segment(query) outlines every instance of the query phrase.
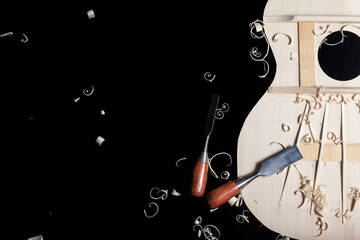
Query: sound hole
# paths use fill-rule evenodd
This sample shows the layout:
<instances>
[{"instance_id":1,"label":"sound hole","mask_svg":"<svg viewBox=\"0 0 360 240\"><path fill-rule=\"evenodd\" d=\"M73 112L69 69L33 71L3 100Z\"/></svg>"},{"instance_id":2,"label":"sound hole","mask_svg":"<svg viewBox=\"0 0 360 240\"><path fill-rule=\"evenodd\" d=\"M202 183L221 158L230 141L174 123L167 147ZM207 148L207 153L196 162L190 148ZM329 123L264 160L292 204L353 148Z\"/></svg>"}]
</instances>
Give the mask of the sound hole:
<instances>
[{"instance_id":1,"label":"sound hole","mask_svg":"<svg viewBox=\"0 0 360 240\"><path fill-rule=\"evenodd\" d=\"M318 59L321 69L330 77L336 80L343 81L347 81L356 78L360 73L360 37L352 32L347 31L343 31L344 38L339 30L327 36L325 41L321 45L318 51Z\"/></svg>"}]
</instances>

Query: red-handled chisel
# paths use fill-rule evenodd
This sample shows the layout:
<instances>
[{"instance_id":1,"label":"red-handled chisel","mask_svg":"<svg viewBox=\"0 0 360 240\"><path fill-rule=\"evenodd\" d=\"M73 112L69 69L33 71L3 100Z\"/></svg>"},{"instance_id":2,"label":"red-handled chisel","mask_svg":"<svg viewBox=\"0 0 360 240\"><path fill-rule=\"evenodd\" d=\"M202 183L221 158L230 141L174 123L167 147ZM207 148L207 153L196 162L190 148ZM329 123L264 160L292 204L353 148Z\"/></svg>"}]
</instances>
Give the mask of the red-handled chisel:
<instances>
[{"instance_id":1,"label":"red-handled chisel","mask_svg":"<svg viewBox=\"0 0 360 240\"><path fill-rule=\"evenodd\" d=\"M210 105L208 113L206 122L205 131L206 139L204 148L197 161L193 169L192 178L191 188L190 195L197 197L201 197L204 195L207 181L209 160L208 157L208 145L210 136L212 132L215 120L215 115L219 99L219 95L212 94Z\"/></svg>"},{"instance_id":2,"label":"red-handled chisel","mask_svg":"<svg viewBox=\"0 0 360 240\"><path fill-rule=\"evenodd\" d=\"M207 202L211 209L217 208L218 207L225 203L231 198L239 193L246 185L259 176L270 176L276 173L299 160L303 157L298 149L296 145L295 145L287 149L262 162L260 170L255 174L248 178L243 179L239 179L235 181L231 181L213 190L206 195Z\"/></svg>"}]
</instances>

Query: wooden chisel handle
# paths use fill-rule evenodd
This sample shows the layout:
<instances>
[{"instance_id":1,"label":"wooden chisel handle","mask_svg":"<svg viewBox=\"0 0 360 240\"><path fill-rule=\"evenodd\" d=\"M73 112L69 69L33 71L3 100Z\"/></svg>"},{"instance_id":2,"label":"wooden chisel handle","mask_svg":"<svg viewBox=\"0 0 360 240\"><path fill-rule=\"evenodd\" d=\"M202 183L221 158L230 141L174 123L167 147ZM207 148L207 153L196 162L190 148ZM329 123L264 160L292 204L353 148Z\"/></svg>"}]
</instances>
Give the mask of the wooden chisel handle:
<instances>
[{"instance_id":1,"label":"wooden chisel handle","mask_svg":"<svg viewBox=\"0 0 360 240\"><path fill-rule=\"evenodd\" d=\"M231 181L225 184L224 184L208 193L206 197L207 202L211 209L217 208L225 203L231 198L236 195L239 194L242 189L254 179L262 175L258 173L248 178L240 179L239 179L235 181Z\"/></svg>"},{"instance_id":2,"label":"wooden chisel handle","mask_svg":"<svg viewBox=\"0 0 360 240\"><path fill-rule=\"evenodd\" d=\"M198 160L195 165L192 174L192 179L190 195L197 197L201 197L203 196L205 192L208 174L208 162L206 162Z\"/></svg>"},{"instance_id":3,"label":"wooden chisel handle","mask_svg":"<svg viewBox=\"0 0 360 240\"><path fill-rule=\"evenodd\" d=\"M212 209L216 208L222 205L232 198L234 196L241 192L240 191L240 190L235 182L236 181L230 181L213 190L207 194L206 195L206 199L209 206Z\"/></svg>"}]
</instances>

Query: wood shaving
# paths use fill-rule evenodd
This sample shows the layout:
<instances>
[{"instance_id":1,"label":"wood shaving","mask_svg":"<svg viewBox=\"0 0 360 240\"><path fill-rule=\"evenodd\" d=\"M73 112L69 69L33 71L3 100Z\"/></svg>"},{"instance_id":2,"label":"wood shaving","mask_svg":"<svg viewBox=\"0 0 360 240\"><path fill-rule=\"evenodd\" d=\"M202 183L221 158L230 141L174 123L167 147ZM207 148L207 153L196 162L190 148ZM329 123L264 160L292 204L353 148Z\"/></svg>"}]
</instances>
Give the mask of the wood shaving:
<instances>
[{"instance_id":1,"label":"wood shaving","mask_svg":"<svg viewBox=\"0 0 360 240\"><path fill-rule=\"evenodd\" d=\"M351 219L351 215L349 215L349 209L346 209L345 214L344 212L343 217L346 217L344 218L348 220Z\"/></svg>"},{"instance_id":2,"label":"wood shaving","mask_svg":"<svg viewBox=\"0 0 360 240\"><path fill-rule=\"evenodd\" d=\"M280 32L278 33L277 33L272 37L272 41L274 42L278 42L279 40L278 35L283 35L287 37L289 41L288 44L289 45L291 45L292 41L292 37L291 39L290 35Z\"/></svg>"},{"instance_id":3,"label":"wood shaving","mask_svg":"<svg viewBox=\"0 0 360 240\"><path fill-rule=\"evenodd\" d=\"M242 206L244 200L242 194L240 193L236 196L238 197L235 196L231 198L228 202L230 205L230 206L234 206L235 205L237 207Z\"/></svg>"},{"instance_id":4,"label":"wood shaving","mask_svg":"<svg viewBox=\"0 0 360 240\"><path fill-rule=\"evenodd\" d=\"M357 201L360 197L360 193L359 188L355 187L350 187L351 190L350 195L352 196L353 200L352 205L350 211L353 211L355 209Z\"/></svg>"},{"instance_id":5,"label":"wood shaving","mask_svg":"<svg viewBox=\"0 0 360 240\"><path fill-rule=\"evenodd\" d=\"M155 200L161 199L164 200L168 197L168 189L164 190L161 190L157 187L153 187L150 191L150 197ZM156 191L155 196L153 196L153 192L154 190ZM160 194L161 193L163 194Z\"/></svg>"},{"instance_id":6,"label":"wood shaving","mask_svg":"<svg viewBox=\"0 0 360 240\"><path fill-rule=\"evenodd\" d=\"M156 210L154 214L150 215L149 216L144 208L144 213L147 218L151 218L156 216L159 210L159 209L158 205L154 202L151 202L149 205L150 209L153 205L154 206L156 207Z\"/></svg>"},{"instance_id":7,"label":"wood shaving","mask_svg":"<svg viewBox=\"0 0 360 240\"><path fill-rule=\"evenodd\" d=\"M179 159L175 162L176 167L180 167L179 162L187 159L185 158L187 157L183 157Z\"/></svg>"},{"instance_id":8,"label":"wood shaving","mask_svg":"<svg viewBox=\"0 0 360 240\"><path fill-rule=\"evenodd\" d=\"M198 231L198 235L196 235L200 238L202 234L204 235L205 239L212 240L218 240L216 239L220 238L220 232L218 228L216 226L212 225L207 225L203 227L201 226L202 220L201 216L198 216L194 222L193 231L197 231L196 230L198 227L197 233Z\"/></svg>"},{"instance_id":9,"label":"wood shaving","mask_svg":"<svg viewBox=\"0 0 360 240\"><path fill-rule=\"evenodd\" d=\"M99 136L98 136L95 142L96 142L96 145L97 143L100 147L102 144L105 140L103 137Z\"/></svg>"},{"instance_id":10,"label":"wood shaving","mask_svg":"<svg viewBox=\"0 0 360 240\"><path fill-rule=\"evenodd\" d=\"M6 32L8 33L1 34L0 37L6 37L14 35L13 34L13 32Z\"/></svg>"},{"instance_id":11,"label":"wood shaving","mask_svg":"<svg viewBox=\"0 0 360 240\"><path fill-rule=\"evenodd\" d=\"M93 85L89 85L91 86L91 90L87 89L85 89L84 88L83 93L85 96L89 96L93 94L94 90L94 86Z\"/></svg>"},{"instance_id":12,"label":"wood shaving","mask_svg":"<svg viewBox=\"0 0 360 240\"><path fill-rule=\"evenodd\" d=\"M290 240L290 238L285 236L286 235L283 235L279 234L276 238L275 240Z\"/></svg>"},{"instance_id":13,"label":"wood shaving","mask_svg":"<svg viewBox=\"0 0 360 240\"><path fill-rule=\"evenodd\" d=\"M338 104L343 103L348 104L350 100L348 98L344 99L346 98L341 94L331 94L328 99L327 102L332 103L336 103Z\"/></svg>"},{"instance_id":14,"label":"wood shaving","mask_svg":"<svg viewBox=\"0 0 360 240\"><path fill-rule=\"evenodd\" d=\"M349 209L346 209L345 213L343 214L340 209L336 209L338 210L336 214L335 215L336 219L337 218L343 217L348 220L351 219L351 215L349 213Z\"/></svg>"},{"instance_id":15,"label":"wood shaving","mask_svg":"<svg viewBox=\"0 0 360 240\"><path fill-rule=\"evenodd\" d=\"M222 108L217 108L215 114L215 118L219 120L223 119L223 118L225 114L223 113L228 112L229 108L230 108L228 103L223 103L221 107Z\"/></svg>"},{"instance_id":16,"label":"wood shaving","mask_svg":"<svg viewBox=\"0 0 360 240\"><path fill-rule=\"evenodd\" d=\"M39 236L35 236L27 239L28 240L43 240L43 236L41 235L37 235Z\"/></svg>"},{"instance_id":17,"label":"wood shaving","mask_svg":"<svg viewBox=\"0 0 360 240\"><path fill-rule=\"evenodd\" d=\"M204 75L204 79L207 81L211 82L215 79L216 75L214 74L213 76L210 72L206 72Z\"/></svg>"},{"instance_id":18,"label":"wood shaving","mask_svg":"<svg viewBox=\"0 0 360 240\"><path fill-rule=\"evenodd\" d=\"M312 33L316 36L320 36L326 33L328 30L330 26L330 25L325 26L327 27L321 26L319 28L322 32L318 34L316 34L315 30L312 30Z\"/></svg>"},{"instance_id":19,"label":"wood shaving","mask_svg":"<svg viewBox=\"0 0 360 240\"><path fill-rule=\"evenodd\" d=\"M353 94L351 98L353 101L356 101L356 97L359 96L360 96L360 93L355 93L357 94ZM360 112L360 100L359 98L357 103L354 104L359 108L359 114Z\"/></svg>"},{"instance_id":20,"label":"wood shaving","mask_svg":"<svg viewBox=\"0 0 360 240\"><path fill-rule=\"evenodd\" d=\"M323 97L322 97L320 93L318 92L315 97L311 95L306 95L299 97L301 96L297 95L296 100L293 102L299 104L300 102L304 102L304 101L310 106L305 114L301 114L298 119L298 123L300 123L302 120L302 116L306 117L306 121L307 125L309 123L309 119L308 119L310 115L314 114L312 110L317 110L321 109L322 105L321 102ZM319 91L319 89L317 90ZM308 99L309 98L311 99Z\"/></svg>"},{"instance_id":21,"label":"wood shaving","mask_svg":"<svg viewBox=\"0 0 360 240\"><path fill-rule=\"evenodd\" d=\"M313 138L309 135L311 134L307 134L305 135L301 138L300 142L304 144L308 144L312 142L313 142Z\"/></svg>"},{"instance_id":22,"label":"wood shaving","mask_svg":"<svg viewBox=\"0 0 360 240\"><path fill-rule=\"evenodd\" d=\"M301 184L300 188L294 192L294 194L301 193L302 197L302 201L298 207L299 209L304 204L306 199L311 200L313 201L314 205L314 212L318 215L322 217L323 217L324 214L326 210L325 208L327 205L326 195L321 191L321 187L324 185L319 185L315 191L313 189L311 186L311 181L309 177L307 176L301 176L301 180L300 184Z\"/></svg>"},{"instance_id":23,"label":"wood shaving","mask_svg":"<svg viewBox=\"0 0 360 240\"><path fill-rule=\"evenodd\" d=\"M28 38L25 34L21 34L24 36L24 39L21 39L21 42L24 43L28 42Z\"/></svg>"},{"instance_id":24,"label":"wood shaving","mask_svg":"<svg viewBox=\"0 0 360 240\"><path fill-rule=\"evenodd\" d=\"M91 10L87 11L88 18L90 19L95 18L95 14L92 8Z\"/></svg>"},{"instance_id":25,"label":"wood shaving","mask_svg":"<svg viewBox=\"0 0 360 240\"><path fill-rule=\"evenodd\" d=\"M228 180L230 176L230 173L228 171L224 171L220 174L220 178L226 180Z\"/></svg>"},{"instance_id":26,"label":"wood shaving","mask_svg":"<svg viewBox=\"0 0 360 240\"><path fill-rule=\"evenodd\" d=\"M264 23L260 20L256 20L248 25L250 25L250 34L252 38L256 39L260 39L264 38L266 40L267 48L266 52L262 57L262 53L259 51L257 47L253 47L250 52L250 56L252 60L259 62L263 62L264 68L265 73L262 75L258 75L259 78L264 78L268 75L270 67L268 63L265 59L268 55L269 54L270 46L269 42L265 34L263 27ZM254 30L255 28L256 32L255 34Z\"/></svg>"},{"instance_id":27,"label":"wood shaving","mask_svg":"<svg viewBox=\"0 0 360 240\"><path fill-rule=\"evenodd\" d=\"M301 187L297 190L295 192L296 195L299 191L301 193L303 198L301 204L297 207L299 208L304 204L306 199L312 199L313 192L313 188L311 186L311 181L309 177L307 176L302 176L301 179Z\"/></svg>"},{"instance_id":28,"label":"wood shaving","mask_svg":"<svg viewBox=\"0 0 360 240\"><path fill-rule=\"evenodd\" d=\"M181 193L177 192L174 188L171 193L172 196L181 196Z\"/></svg>"},{"instance_id":29,"label":"wood shaving","mask_svg":"<svg viewBox=\"0 0 360 240\"><path fill-rule=\"evenodd\" d=\"M323 217L324 214L326 210L325 208L327 205L326 195L321 191L321 186L324 186L322 185L318 185L317 189L315 190L313 194L314 208L315 213L320 216Z\"/></svg>"},{"instance_id":30,"label":"wood shaving","mask_svg":"<svg viewBox=\"0 0 360 240\"><path fill-rule=\"evenodd\" d=\"M289 132L290 130L290 126L286 124L282 124L282 130L285 132Z\"/></svg>"},{"instance_id":31,"label":"wood shaving","mask_svg":"<svg viewBox=\"0 0 360 240\"><path fill-rule=\"evenodd\" d=\"M332 141L335 145L337 145L341 143L342 143L342 142L341 138L336 136L336 134L332 132L328 132L327 135L328 140Z\"/></svg>"},{"instance_id":32,"label":"wood shaving","mask_svg":"<svg viewBox=\"0 0 360 240\"><path fill-rule=\"evenodd\" d=\"M354 27L358 29L360 29L360 27L352 24L349 24L345 25L340 28L341 40L337 41L339 42L331 43L327 43L327 38L325 38L321 41L320 46L321 49L322 44L325 44L329 46L334 46L344 42L346 36L345 35L343 32L346 27Z\"/></svg>"},{"instance_id":33,"label":"wood shaving","mask_svg":"<svg viewBox=\"0 0 360 240\"><path fill-rule=\"evenodd\" d=\"M242 223L246 221L248 223L249 223L248 216L245 215L245 212L251 212L248 210L243 210L243 211L242 213L237 215L236 217L236 221L239 221L237 222Z\"/></svg>"},{"instance_id":34,"label":"wood shaving","mask_svg":"<svg viewBox=\"0 0 360 240\"><path fill-rule=\"evenodd\" d=\"M218 153L214 155L210 158L209 159L208 165L211 173L215 178L219 178L218 176L213 169L211 165L213 159L218 156L223 155L225 155L229 157L229 163L225 165L230 166L232 163L232 159L231 155L225 152L221 152L219 153ZM222 176L226 177L226 172L225 175ZM221 175L224 173L223 171ZM229 175L230 177L230 174Z\"/></svg>"},{"instance_id":35,"label":"wood shaving","mask_svg":"<svg viewBox=\"0 0 360 240\"><path fill-rule=\"evenodd\" d=\"M280 145L283 149L284 151L286 149L284 145L282 143L278 142L274 142L276 141L272 142L268 145L276 144Z\"/></svg>"},{"instance_id":36,"label":"wood shaving","mask_svg":"<svg viewBox=\"0 0 360 240\"><path fill-rule=\"evenodd\" d=\"M316 223L316 225L320 226L319 227L318 231L320 231L320 233L314 237L319 237L322 233L322 232L327 230L328 228L328 224L325 222L319 217L318 216Z\"/></svg>"}]
</instances>

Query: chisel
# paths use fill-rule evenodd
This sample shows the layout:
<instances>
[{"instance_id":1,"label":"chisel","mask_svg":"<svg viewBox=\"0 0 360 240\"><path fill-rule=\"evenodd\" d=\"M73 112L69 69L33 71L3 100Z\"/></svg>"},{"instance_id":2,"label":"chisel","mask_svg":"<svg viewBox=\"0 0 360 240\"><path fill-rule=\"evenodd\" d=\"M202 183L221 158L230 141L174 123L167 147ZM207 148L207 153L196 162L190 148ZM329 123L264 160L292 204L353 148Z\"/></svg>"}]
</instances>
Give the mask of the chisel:
<instances>
[{"instance_id":1,"label":"chisel","mask_svg":"<svg viewBox=\"0 0 360 240\"><path fill-rule=\"evenodd\" d=\"M206 139L204 148L199 157L193 169L192 176L192 180L190 194L196 197L201 197L204 195L207 181L208 171L208 161L209 163L208 154L208 145L210 136L213 130L215 119L215 115L219 99L219 95L213 94L212 95L208 113L205 127L205 131Z\"/></svg>"},{"instance_id":2,"label":"chisel","mask_svg":"<svg viewBox=\"0 0 360 240\"><path fill-rule=\"evenodd\" d=\"M239 193L246 186L254 179L260 176L270 176L278 172L288 166L298 161L303 157L295 144L293 146L273 156L262 162L260 170L255 174L248 178L243 179L239 179L235 181L231 181L213 190L206 195L207 202L211 209L217 208L218 207L225 203L231 198Z\"/></svg>"}]
</instances>

